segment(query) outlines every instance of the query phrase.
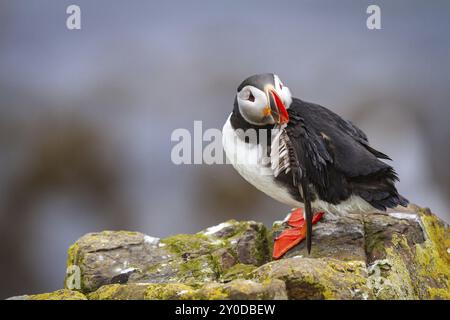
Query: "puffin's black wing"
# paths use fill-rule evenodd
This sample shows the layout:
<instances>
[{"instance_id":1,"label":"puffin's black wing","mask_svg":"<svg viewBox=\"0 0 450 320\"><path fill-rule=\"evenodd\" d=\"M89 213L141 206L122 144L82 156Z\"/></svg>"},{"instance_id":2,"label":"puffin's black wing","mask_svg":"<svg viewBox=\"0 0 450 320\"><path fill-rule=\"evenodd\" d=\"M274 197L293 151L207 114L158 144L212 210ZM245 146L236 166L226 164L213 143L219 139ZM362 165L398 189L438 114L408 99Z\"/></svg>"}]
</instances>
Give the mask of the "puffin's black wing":
<instances>
[{"instance_id":1,"label":"puffin's black wing","mask_svg":"<svg viewBox=\"0 0 450 320\"><path fill-rule=\"evenodd\" d=\"M377 209L382 210L400 205L406 206L408 201L398 194L394 184L398 178L393 168L377 158L389 159L388 156L370 147L366 135L358 128L349 122L344 120L331 111L318 105L294 99L289 109L290 122L285 129L297 153L305 151L304 161L303 165L308 172L308 178L310 183L314 188L320 199L333 204L337 204L353 195L358 195L368 202Z\"/></svg>"},{"instance_id":2,"label":"puffin's black wing","mask_svg":"<svg viewBox=\"0 0 450 320\"><path fill-rule=\"evenodd\" d=\"M289 148L290 164L293 173L294 185L298 180L300 195L305 205L305 217L310 230L312 216L309 203L317 197L321 200L333 204L338 204L353 195L358 195L377 209L382 210L400 205L406 206L408 201L398 194L394 184L398 178L393 168L379 159L389 159L388 156L370 147L367 137L363 131L324 107L296 99L294 99L288 110L290 119L289 123L283 131L286 133ZM310 244L310 231L306 241Z\"/></svg>"},{"instance_id":3,"label":"puffin's black wing","mask_svg":"<svg viewBox=\"0 0 450 320\"><path fill-rule=\"evenodd\" d=\"M361 129L356 126L350 121L342 119L341 117L330 110L319 105L310 103L301 102L305 105L303 107L307 109L312 107L317 115L324 118L331 124L335 125L338 129L347 134L367 149L367 150L378 158L383 159L392 160L390 157L383 153L370 147L368 139L365 133Z\"/></svg>"}]
</instances>

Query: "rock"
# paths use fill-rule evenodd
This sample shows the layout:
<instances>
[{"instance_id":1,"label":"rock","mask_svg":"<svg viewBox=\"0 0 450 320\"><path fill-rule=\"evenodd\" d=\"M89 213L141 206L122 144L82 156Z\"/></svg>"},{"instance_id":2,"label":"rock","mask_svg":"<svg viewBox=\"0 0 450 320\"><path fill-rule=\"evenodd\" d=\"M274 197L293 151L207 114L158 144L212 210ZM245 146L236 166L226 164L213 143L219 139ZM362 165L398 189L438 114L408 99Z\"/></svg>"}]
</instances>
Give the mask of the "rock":
<instances>
[{"instance_id":1,"label":"rock","mask_svg":"<svg viewBox=\"0 0 450 320\"><path fill-rule=\"evenodd\" d=\"M368 286L366 266L364 262L356 261L342 261L330 258L323 258L319 259L311 258L303 258L298 256L266 264L255 271L255 277L261 281L268 279L279 279L286 283L287 294L290 299L364 299L373 298L372 292Z\"/></svg>"},{"instance_id":2,"label":"rock","mask_svg":"<svg viewBox=\"0 0 450 320\"><path fill-rule=\"evenodd\" d=\"M260 277L266 276L285 280L290 298L372 299L450 299L450 255L447 251L450 246L450 227L426 209L411 205L407 210L392 211L387 214L371 214L335 219L326 216L314 229L313 240L313 248L310 256L306 254L305 243L300 243L283 258L290 261L294 256L308 262L287 262L279 261L275 262L274 271L270 271L271 263L258 270ZM275 237L285 226L277 222L273 231ZM352 283L350 292L339 290L339 286ZM295 287L304 287L299 295L296 289L292 292L290 283L296 283ZM333 273L336 265L344 272L345 279L338 273ZM286 263L292 266L293 273L285 274ZM353 267L358 266L355 271L348 272L349 263ZM315 288L309 287L312 279ZM302 269L294 266L303 265ZM326 269L322 262L326 262ZM305 295L305 291L311 291ZM362 276L364 281L360 282Z\"/></svg>"},{"instance_id":3,"label":"rock","mask_svg":"<svg viewBox=\"0 0 450 320\"><path fill-rule=\"evenodd\" d=\"M354 215L337 219L331 219L325 214L320 223L313 226L313 248L310 257L315 258L329 257L344 261L365 261L365 227L364 218L360 215ZM302 255L307 256L305 241L304 241L288 252L283 258L287 258ZM279 222L276 222L272 231L274 239L286 227Z\"/></svg>"},{"instance_id":4,"label":"rock","mask_svg":"<svg viewBox=\"0 0 450 320\"><path fill-rule=\"evenodd\" d=\"M140 233L121 231L117 232L109 231L88 234L79 239L69 250L68 264L69 270L73 266L79 268L81 276L80 287L81 292L90 293L104 285L130 283L185 283L217 281L229 269L236 265L250 264L254 266L259 266L269 260L269 248L266 229L261 223L251 222L237 222L232 220L202 231L194 235L177 235L161 240ZM68 274L66 281L70 278L73 274Z\"/></svg>"},{"instance_id":5,"label":"rock","mask_svg":"<svg viewBox=\"0 0 450 320\"><path fill-rule=\"evenodd\" d=\"M277 279L261 283L250 280L237 279L227 283L220 283L216 282L186 285L181 283L149 284L142 283L136 284L116 284L103 286L88 296L91 300L164 300L170 299L173 300L214 300L219 299L242 300L267 299L273 299L278 300L287 298L284 282Z\"/></svg>"},{"instance_id":6,"label":"rock","mask_svg":"<svg viewBox=\"0 0 450 320\"><path fill-rule=\"evenodd\" d=\"M21 295L19 296L15 296L7 298L6 300L27 300L29 296L27 295Z\"/></svg>"},{"instance_id":7,"label":"rock","mask_svg":"<svg viewBox=\"0 0 450 320\"><path fill-rule=\"evenodd\" d=\"M88 234L79 239L69 250L66 289L47 294L15 297L11 299L85 299L96 300L175 299L179 300L202 299L450 299L450 227L426 209L410 206L407 210L342 217L338 219L327 215L314 227L313 244L311 255L306 254L305 243L300 243L281 259L276 261L270 260L272 241L286 226L283 222L276 223L270 233L261 223L229 221L207 229L193 235L177 235L161 240L136 232L110 231Z\"/></svg>"},{"instance_id":8,"label":"rock","mask_svg":"<svg viewBox=\"0 0 450 320\"><path fill-rule=\"evenodd\" d=\"M384 248L380 249L381 245L374 245L375 250L368 250L368 267L370 284L377 299L450 299L450 255L447 251L450 246L450 227L428 210L419 210L419 216L399 215L403 221L407 220L408 226L401 225L399 233L391 224L387 229L394 231L389 234L384 233L378 240L384 243ZM369 244L374 241L370 238Z\"/></svg>"},{"instance_id":9,"label":"rock","mask_svg":"<svg viewBox=\"0 0 450 320\"><path fill-rule=\"evenodd\" d=\"M87 300L87 297L83 294L77 291L70 290L66 289L63 289L48 293L32 295L24 295L20 296L12 297L6 300Z\"/></svg>"}]
</instances>

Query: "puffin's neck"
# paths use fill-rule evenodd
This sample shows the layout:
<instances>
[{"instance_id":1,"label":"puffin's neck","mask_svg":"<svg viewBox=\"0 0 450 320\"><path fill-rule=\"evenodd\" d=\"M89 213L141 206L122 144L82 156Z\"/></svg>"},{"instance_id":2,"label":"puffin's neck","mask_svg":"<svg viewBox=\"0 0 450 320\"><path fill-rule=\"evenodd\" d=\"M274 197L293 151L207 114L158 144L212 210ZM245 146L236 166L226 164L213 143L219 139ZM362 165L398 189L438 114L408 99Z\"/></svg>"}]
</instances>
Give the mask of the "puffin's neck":
<instances>
[{"instance_id":1,"label":"puffin's neck","mask_svg":"<svg viewBox=\"0 0 450 320\"><path fill-rule=\"evenodd\" d=\"M274 125L270 125L260 126L252 124L248 122L244 119L239 111L237 100L235 99L233 111L230 118L230 124L235 131L239 129L245 131L252 129L256 131L257 137L257 143L261 142L260 141L261 135L262 132L267 133L267 141L269 145L271 141L271 131L274 127ZM242 139L247 143L250 142L246 139Z\"/></svg>"}]
</instances>

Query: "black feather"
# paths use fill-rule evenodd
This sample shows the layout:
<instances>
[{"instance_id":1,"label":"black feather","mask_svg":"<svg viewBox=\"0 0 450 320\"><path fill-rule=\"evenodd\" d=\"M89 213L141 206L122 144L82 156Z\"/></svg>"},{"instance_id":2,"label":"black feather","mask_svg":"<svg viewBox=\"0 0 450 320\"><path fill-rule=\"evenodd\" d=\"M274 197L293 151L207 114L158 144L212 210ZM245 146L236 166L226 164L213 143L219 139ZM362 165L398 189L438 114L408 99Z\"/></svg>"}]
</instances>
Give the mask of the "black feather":
<instances>
[{"instance_id":1,"label":"black feather","mask_svg":"<svg viewBox=\"0 0 450 320\"><path fill-rule=\"evenodd\" d=\"M349 121L344 120L330 110L318 105L294 99L288 111L290 120L285 130L289 138L290 148L294 151L288 154L294 157L292 162L293 172L300 172L292 176L292 184L298 187L297 199L304 203L307 228L307 247L309 253L311 248L312 222L312 212L311 203L316 198L335 205L347 200L351 195L357 195L371 204L374 208L382 211L401 205L405 207L409 201L397 193L394 183L399 179L393 168L378 159L390 159L387 155L371 147L364 132ZM300 187L296 182L300 180Z\"/></svg>"}]
</instances>

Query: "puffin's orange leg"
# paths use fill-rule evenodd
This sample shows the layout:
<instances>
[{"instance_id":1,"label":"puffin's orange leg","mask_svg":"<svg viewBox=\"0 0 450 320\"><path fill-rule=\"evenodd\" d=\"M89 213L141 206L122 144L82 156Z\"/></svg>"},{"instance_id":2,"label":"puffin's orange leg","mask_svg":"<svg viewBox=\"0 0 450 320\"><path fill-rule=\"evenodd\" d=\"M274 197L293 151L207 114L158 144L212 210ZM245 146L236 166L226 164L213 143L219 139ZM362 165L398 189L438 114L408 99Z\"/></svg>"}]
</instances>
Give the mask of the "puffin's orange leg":
<instances>
[{"instance_id":1,"label":"puffin's orange leg","mask_svg":"<svg viewBox=\"0 0 450 320\"><path fill-rule=\"evenodd\" d=\"M287 224L292 227L285 230L275 239L273 251L273 258L278 259L284 255L285 253L298 244L306 237L306 225L303 214L303 210L299 208L294 211L288 219ZM316 224L322 217L325 212L319 212L313 216L312 224Z\"/></svg>"},{"instance_id":2,"label":"puffin's orange leg","mask_svg":"<svg viewBox=\"0 0 450 320\"><path fill-rule=\"evenodd\" d=\"M287 224L292 227L300 227L305 223L303 211L301 208L297 208L292 212L287 221Z\"/></svg>"}]
</instances>

